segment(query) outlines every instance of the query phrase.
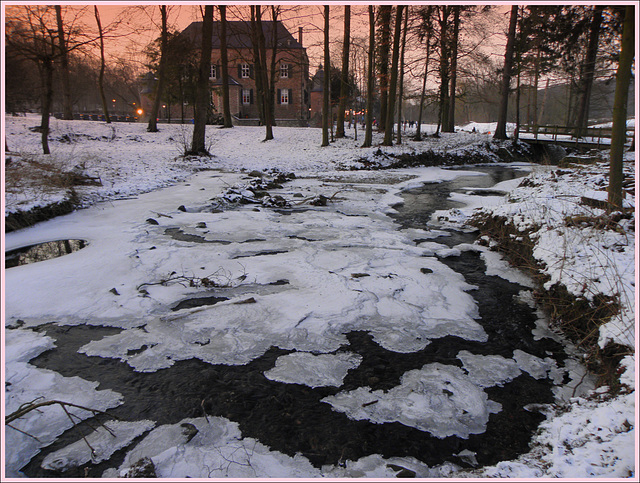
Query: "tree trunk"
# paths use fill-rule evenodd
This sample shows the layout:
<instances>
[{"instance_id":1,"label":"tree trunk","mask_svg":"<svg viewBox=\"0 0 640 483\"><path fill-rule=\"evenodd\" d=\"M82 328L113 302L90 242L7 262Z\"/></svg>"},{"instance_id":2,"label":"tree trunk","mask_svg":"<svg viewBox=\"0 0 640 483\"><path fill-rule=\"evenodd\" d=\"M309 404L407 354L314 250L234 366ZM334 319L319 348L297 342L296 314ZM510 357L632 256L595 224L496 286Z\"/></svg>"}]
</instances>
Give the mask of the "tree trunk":
<instances>
[{"instance_id":1,"label":"tree trunk","mask_svg":"<svg viewBox=\"0 0 640 483\"><path fill-rule=\"evenodd\" d=\"M595 73L595 68L602 17L602 14L605 7L602 5L596 5L593 14L589 36L586 59L580 70L580 80L578 112L576 118L576 137L580 138L585 135L588 124L588 117L589 105Z\"/></svg>"},{"instance_id":2,"label":"tree trunk","mask_svg":"<svg viewBox=\"0 0 640 483\"><path fill-rule=\"evenodd\" d=\"M327 5L324 6L324 68L323 91L322 127L322 147L329 146L329 123L330 91L330 62L329 39L329 19L330 7Z\"/></svg>"},{"instance_id":3,"label":"tree trunk","mask_svg":"<svg viewBox=\"0 0 640 483\"><path fill-rule=\"evenodd\" d=\"M379 49L379 81L381 108L380 109L380 118L378 124L378 132L384 132L386 128L386 124L388 105L389 73L389 51L390 53L391 20L392 6L388 5L381 5L379 8L379 17L381 37Z\"/></svg>"},{"instance_id":4,"label":"tree trunk","mask_svg":"<svg viewBox=\"0 0 640 483\"><path fill-rule=\"evenodd\" d=\"M398 106L398 113L397 120L398 118L397 144L402 144L402 131L401 127L402 119L403 86L404 78L404 63L406 42L406 38L408 27L408 10L404 18L404 28L403 30L401 52L399 66L399 83Z\"/></svg>"},{"instance_id":5,"label":"tree trunk","mask_svg":"<svg viewBox=\"0 0 640 483\"><path fill-rule=\"evenodd\" d=\"M513 5L511 11L508 36L505 52L505 58L501 88L501 97L496 130L494 134L494 139L505 140L508 138L506 131L508 104L513 57L515 42L515 37L518 14L518 5Z\"/></svg>"},{"instance_id":6,"label":"tree trunk","mask_svg":"<svg viewBox=\"0 0 640 483\"><path fill-rule=\"evenodd\" d=\"M450 76L450 84L448 110L447 124L442 131L449 132L455 132L455 95L457 79L457 68L458 46L459 35L460 13L461 6L453 6L454 15L453 24L453 37L451 45Z\"/></svg>"},{"instance_id":7,"label":"tree trunk","mask_svg":"<svg viewBox=\"0 0 640 483\"><path fill-rule=\"evenodd\" d=\"M272 127L274 118L273 109L273 97L268 81L266 63L266 51L265 40L261 17L261 7L257 6L256 11L255 22L258 42L260 69L256 69L255 76L261 75L261 83L263 90L262 98L263 104L265 124L265 137L264 141L273 140L273 131Z\"/></svg>"},{"instance_id":8,"label":"tree trunk","mask_svg":"<svg viewBox=\"0 0 640 483\"><path fill-rule=\"evenodd\" d=\"M63 99L63 119L68 120L73 120L73 107L69 75L69 65L67 44L65 38L63 24L62 14L60 5L55 5L58 33L58 46L60 54L62 81Z\"/></svg>"},{"instance_id":9,"label":"tree trunk","mask_svg":"<svg viewBox=\"0 0 640 483\"><path fill-rule=\"evenodd\" d=\"M394 33L394 38L391 71L391 76L389 88L389 97L386 124L385 136L382 144L386 146L393 146L393 128L395 109L395 103L397 91L398 73L400 42L400 36L402 28L402 17L404 6L398 5L396 8L396 17Z\"/></svg>"},{"instance_id":10,"label":"tree trunk","mask_svg":"<svg viewBox=\"0 0 640 483\"><path fill-rule=\"evenodd\" d=\"M206 126L208 110L210 99L209 79L211 67L212 37L213 33L213 5L205 5L202 26L202 36L201 53L199 65L198 80L196 87L196 101L193 134L191 148L186 154L193 155L210 155L205 145L206 137Z\"/></svg>"},{"instance_id":11,"label":"tree trunk","mask_svg":"<svg viewBox=\"0 0 640 483\"><path fill-rule=\"evenodd\" d=\"M349 66L350 31L350 6L345 4L344 21L344 36L343 41L342 64L341 78L340 95L337 117L336 137L341 138L345 137L344 123L347 97Z\"/></svg>"},{"instance_id":12,"label":"tree trunk","mask_svg":"<svg viewBox=\"0 0 640 483\"><path fill-rule=\"evenodd\" d=\"M223 114L223 128L229 128L233 127L230 110L229 89L228 59L227 36L226 5L219 5L221 33L220 39L221 55L222 92Z\"/></svg>"},{"instance_id":13,"label":"tree trunk","mask_svg":"<svg viewBox=\"0 0 640 483\"><path fill-rule=\"evenodd\" d=\"M104 44L103 32L102 28L98 9L97 5L94 5L94 12L98 28L99 37L100 41L100 47L101 61L98 82L100 96L105 120L107 124L111 123L110 116L108 110L108 105L104 91L104 75L105 67Z\"/></svg>"},{"instance_id":14,"label":"tree trunk","mask_svg":"<svg viewBox=\"0 0 640 483\"><path fill-rule=\"evenodd\" d=\"M52 58L49 57L42 60L42 77L43 87L42 107L41 118L41 139L43 150L43 154L47 155L50 154L50 149L48 143L49 125L49 121L53 95L53 71L54 71Z\"/></svg>"},{"instance_id":15,"label":"tree trunk","mask_svg":"<svg viewBox=\"0 0 640 483\"><path fill-rule=\"evenodd\" d=\"M427 32L426 49L426 53L425 68L421 93L417 126L415 138L416 141L420 141L422 139L421 134L421 127L423 108L425 98L426 90L426 84L428 75L430 46L432 31L430 27ZM432 6L428 6L428 11L427 18L430 18Z\"/></svg>"},{"instance_id":16,"label":"tree trunk","mask_svg":"<svg viewBox=\"0 0 640 483\"><path fill-rule=\"evenodd\" d=\"M438 21L440 25L440 79L439 104L438 126L435 135L439 135L440 129L448 125L449 79L449 58L447 37L448 35L448 17L452 7L446 6L440 6L441 15Z\"/></svg>"},{"instance_id":17,"label":"tree trunk","mask_svg":"<svg viewBox=\"0 0 640 483\"><path fill-rule=\"evenodd\" d=\"M256 101L258 109L259 121L261 125L266 125L264 106L264 102L265 88L262 83L262 67L261 54L259 46L258 33L257 18L258 10L262 7L253 5L250 7L251 11L251 32L254 56L254 78L256 86Z\"/></svg>"},{"instance_id":18,"label":"tree trunk","mask_svg":"<svg viewBox=\"0 0 640 483\"><path fill-rule=\"evenodd\" d=\"M274 27L272 30L272 35L270 48L271 52L270 65L270 69L268 69L270 76L268 90L269 96L268 98L270 103L269 108L269 112L271 116L271 126L276 126L275 110L276 94L276 88L275 88L278 71L276 67L276 62L278 47L277 27L275 29L278 19L278 7L272 5L270 6L271 14L271 20ZM266 58L266 51L265 53L265 60Z\"/></svg>"},{"instance_id":19,"label":"tree trunk","mask_svg":"<svg viewBox=\"0 0 640 483\"><path fill-rule=\"evenodd\" d=\"M367 80L366 120L365 121L365 138L362 147L371 147L372 143L373 117L373 101L374 79L374 68L375 28L375 13L373 5L369 5L369 46L368 57Z\"/></svg>"},{"instance_id":20,"label":"tree trunk","mask_svg":"<svg viewBox=\"0 0 640 483\"><path fill-rule=\"evenodd\" d=\"M158 132L157 121L159 111L161 103L161 99L165 81L166 57L168 33L167 32L167 5L161 5L160 9L162 21L161 38L161 54L158 72L158 82L156 88L155 96L151 111L147 129L148 132Z\"/></svg>"},{"instance_id":21,"label":"tree trunk","mask_svg":"<svg viewBox=\"0 0 640 483\"><path fill-rule=\"evenodd\" d=\"M635 31L634 6L626 5L619 64L616 75L616 85L614 97L612 137L610 155L610 165L608 195L608 201L612 209L620 210L624 199L622 189L624 144L626 140L626 126L628 91L631 78L631 68L635 52Z\"/></svg>"}]
</instances>

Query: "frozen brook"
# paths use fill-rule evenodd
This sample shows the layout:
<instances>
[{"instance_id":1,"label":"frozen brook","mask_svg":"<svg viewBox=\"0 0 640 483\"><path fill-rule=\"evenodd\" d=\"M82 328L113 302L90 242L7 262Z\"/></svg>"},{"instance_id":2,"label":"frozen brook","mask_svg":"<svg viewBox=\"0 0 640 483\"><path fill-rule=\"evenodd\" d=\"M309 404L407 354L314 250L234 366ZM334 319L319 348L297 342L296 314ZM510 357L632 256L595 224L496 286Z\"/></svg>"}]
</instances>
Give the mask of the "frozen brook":
<instances>
[{"instance_id":1,"label":"frozen brook","mask_svg":"<svg viewBox=\"0 0 640 483\"><path fill-rule=\"evenodd\" d=\"M6 409L9 414L25 403L58 400L105 412L70 409L71 418L56 404L30 412L7 428L7 476L50 477L114 477L144 475L147 470L162 478L211 477L339 477L450 476L460 469L494 464L527 451L532 434L543 419L545 404L579 395L593 387L564 341L548 329L533 301L531 281L457 224L456 213L504 200L499 192L514 186L527 168L480 167L463 170L424 168L378 171L302 172L268 192L281 206L223 202L223 192L248 200L252 177L240 172L202 171L183 183L132 198L103 203L6 235L7 250L58 240L85 240L84 248L50 260L13 267L6 271Z\"/></svg>"}]
</instances>

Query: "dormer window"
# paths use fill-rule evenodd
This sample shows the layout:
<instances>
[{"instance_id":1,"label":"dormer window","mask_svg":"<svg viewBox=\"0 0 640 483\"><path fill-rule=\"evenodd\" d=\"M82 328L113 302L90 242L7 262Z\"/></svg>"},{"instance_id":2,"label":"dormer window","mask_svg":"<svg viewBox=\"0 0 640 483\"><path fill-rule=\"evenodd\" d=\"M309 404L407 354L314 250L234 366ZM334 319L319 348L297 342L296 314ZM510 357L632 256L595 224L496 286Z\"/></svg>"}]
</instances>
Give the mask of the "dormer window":
<instances>
[{"instance_id":1,"label":"dormer window","mask_svg":"<svg viewBox=\"0 0 640 483\"><path fill-rule=\"evenodd\" d=\"M217 65L212 64L210 67L210 80L217 80Z\"/></svg>"},{"instance_id":2,"label":"dormer window","mask_svg":"<svg viewBox=\"0 0 640 483\"><path fill-rule=\"evenodd\" d=\"M241 79L242 78L250 78L251 71L250 66L249 64L240 64Z\"/></svg>"}]
</instances>

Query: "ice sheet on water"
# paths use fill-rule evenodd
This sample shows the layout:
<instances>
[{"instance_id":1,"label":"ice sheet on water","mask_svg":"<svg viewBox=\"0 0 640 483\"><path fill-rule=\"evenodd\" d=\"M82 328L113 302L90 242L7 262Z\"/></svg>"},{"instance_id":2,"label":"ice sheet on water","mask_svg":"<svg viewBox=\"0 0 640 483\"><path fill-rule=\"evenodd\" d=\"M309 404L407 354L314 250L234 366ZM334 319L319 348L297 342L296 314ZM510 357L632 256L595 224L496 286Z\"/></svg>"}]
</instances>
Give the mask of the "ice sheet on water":
<instances>
[{"instance_id":1,"label":"ice sheet on water","mask_svg":"<svg viewBox=\"0 0 640 483\"><path fill-rule=\"evenodd\" d=\"M132 422L111 420L105 423L83 439L77 441L59 450L49 454L42 460L41 467L45 469L57 471L67 471L73 468L77 468L86 463L90 462L97 463L108 459L118 450L129 445L134 439L143 433L152 429L155 425L154 421L144 420Z\"/></svg>"},{"instance_id":2,"label":"ice sheet on water","mask_svg":"<svg viewBox=\"0 0 640 483\"><path fill-rule=\"evenodd\" d=\"M474 341L486 341L487 335L475 319L478 315L476 303L467 291L474 287L465 282L463 277L435 259L423 256L423 250L410 245L402 235L390 233L383 237L387 246L380 241L364 247L364 235L359 235L362 246L336 250L327 245L336 241L319 242L276 255L244 259L246 272L253 274L252 283L269 283L284 278L290 281L286 290L253 296L254 304L237 304L233 299L208 307L179 311L169 316L149 318L144 328L126 331L85 345L80 351L89 355L120 358L139 371L152 371L170 366L177 360L196 358L215 364L244 364L262 355L271 346L292 350L321 353L333 352L348 342L345 334L353 330L369 331L377 342L386 349L398 352L420 351L433 339L451 335ZM163 286L148 287L152 297L162 297Z\"/></svg>"},{"instance_id":3,"label":"ice sheet on water","mask_svg":"<svg viewBox=\"0 0 640 483\"><path fill-rule=\"evenodd\" d=\"M270 478L305 478L321 476L320 471L312 466L307 459L298 454L292 457L273 451L253 438L243 438L237 423L221 417L187 418L175 424L159 426L153 430L127 454L120 467L107 470L102 477L113 478L123 477L136 462L146 457L153 461L157 477L162 478L253 478L257 477Z\"/></svg>"},{"instance_id":4,"label":"ice sheet on water","mask_svg":"<svg viewBox=\"0 0 640 483\"><path fill-rule=\"evenodd\" d=\"M317 355L301 352L296 352L277 358L275 367L264 374L268 379L286 383L303 384L312 387L334 386L339 387L350 369L358 367L362 360L362 355L346 352L340 352L336 354L323 354Z\"/></svg>"},{"instance_id":5,"label":"ice sheet on water","mask_svg":"<svg viewBox=\"0 0 640 483\"><path fill-rule=\"evenodd\" d=\"M326 397L322 401L331 405L335 410L346 413L350 418L357 420L368 420L380 424L390 422L396 422L428 432L439 438L455 435L466 439L472 434L484 433L490 414L501 411L501 405L489 399L484 390L477 386L463 370L457 367L435 363L405 373L401 380L401 384L385 392L364 387Z\"/></svg>"}]
</instances>

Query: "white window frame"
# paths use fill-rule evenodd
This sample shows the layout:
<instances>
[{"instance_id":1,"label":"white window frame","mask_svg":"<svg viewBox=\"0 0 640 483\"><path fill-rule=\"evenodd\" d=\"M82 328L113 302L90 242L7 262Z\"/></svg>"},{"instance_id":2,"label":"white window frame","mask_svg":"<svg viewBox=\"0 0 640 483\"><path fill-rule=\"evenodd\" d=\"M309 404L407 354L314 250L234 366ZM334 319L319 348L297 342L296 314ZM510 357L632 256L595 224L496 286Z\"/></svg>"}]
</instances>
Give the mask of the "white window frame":
<instances>
[{"instance_id":1,"label":"white window frame","mask_svg":"<svg viewBox=\"0 0 640 483\"><path fill-rule=\"evenodd\" d=\"M250 65L248 64L241 64L241 78L250 78Z\"/></svg>"},{"instance_id":2,"label":"white window frame","mask_svg":"<svg viewBox=\"0 0 640 483\"><path fill-rule=\"evenodd\" d=\"M212 80L217 80L217 65L215 64L211 64L210 69L210 74L209 78Z\"/></svg>"},{"instance_id":3,"label":"white window frame","mask_svg":"<svg viewBox=\"0 0 640 483\"><path fill-rule=\"evenodd\" d=\"M280 77L283 78L289 78L290 67L289 64L283 63L281 63L280 66Z\"/></svg>"},{"instance_id":4,"label":"white window frame","mask_svg":"<svg viewBox=\"0 0 640 483\"><path fill-rule=\"evenodd\" d=\"M251 103L251 89L242 89L242 104L245 105L250 105Z\"/></svg>"},{"instance_id":5,"label":"white window frame","mask_svg":"<svg viewBox=\"0 0 640 483\"><path fill-rule=\"evenodd\" d=\"M290 89L281 89L280 96L280 104L287 105L289 104L290 100Z\"/></svg>"}]
</instances>

